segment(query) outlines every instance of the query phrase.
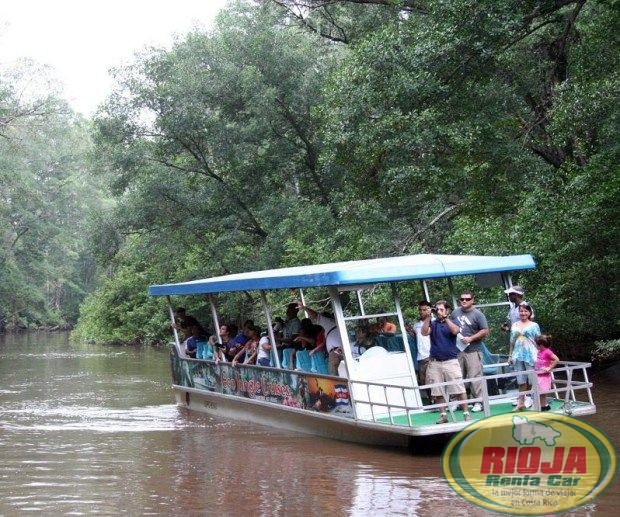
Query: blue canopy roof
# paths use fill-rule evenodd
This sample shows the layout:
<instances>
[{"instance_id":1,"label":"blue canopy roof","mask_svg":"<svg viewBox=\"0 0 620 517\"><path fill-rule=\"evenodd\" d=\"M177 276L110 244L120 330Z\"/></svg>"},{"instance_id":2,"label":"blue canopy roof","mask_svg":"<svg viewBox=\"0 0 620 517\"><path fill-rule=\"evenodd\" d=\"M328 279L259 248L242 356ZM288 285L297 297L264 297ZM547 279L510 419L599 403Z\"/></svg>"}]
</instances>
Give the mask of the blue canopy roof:
<instances>
[{"instance_id":1,"label":"blue canopy roof","mask_svg":"<svg viewBox=\"0 0 620 517\"><path fill-rule=\"evenodd\" d=\"M397 281L442 278L453 276L526 270L536 268L532 255L498 256L447 255L433 255L425 254L303 266L234 274L174 284L153 285L149 287L149 294L153 296L176 295L191 295L252 290L317 287L322 286L349 286Z\"/></svg>"}]
</instances>

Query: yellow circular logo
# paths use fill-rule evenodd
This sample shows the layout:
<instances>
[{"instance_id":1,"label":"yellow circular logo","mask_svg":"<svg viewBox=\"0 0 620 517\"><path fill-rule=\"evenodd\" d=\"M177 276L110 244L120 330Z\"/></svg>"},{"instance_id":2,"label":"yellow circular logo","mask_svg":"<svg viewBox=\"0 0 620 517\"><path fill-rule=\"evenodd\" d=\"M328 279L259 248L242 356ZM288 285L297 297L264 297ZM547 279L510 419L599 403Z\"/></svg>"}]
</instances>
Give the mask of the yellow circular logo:
<instances>
[{"instance_id":1,"label":"yellow circular logo","mask_svg":"<svg viewBox=\"0 0 620 517\"><path fill-rule=\"evenodd\" d=\"M526 412L528 413L498 415L474 422L453 437L444 450L441 459L443 473L452 488L462 497L479 506L494 511L516 515L539 515L563 512L585 504L599 495L611 484L617 474L618 464L616 451L607 437L596 428L576 418L553 413Z\"/></svg>"}]
</instances>

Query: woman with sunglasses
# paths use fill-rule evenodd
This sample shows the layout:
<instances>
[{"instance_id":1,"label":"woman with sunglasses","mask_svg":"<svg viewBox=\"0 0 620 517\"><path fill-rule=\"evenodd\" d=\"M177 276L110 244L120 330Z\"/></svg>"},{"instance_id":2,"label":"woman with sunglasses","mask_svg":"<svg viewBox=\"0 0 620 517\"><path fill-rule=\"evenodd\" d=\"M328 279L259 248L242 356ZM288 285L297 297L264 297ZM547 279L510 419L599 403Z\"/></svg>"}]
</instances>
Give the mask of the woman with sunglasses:
<instances>
[{"instance_id":1,"label":"woman with sunglasses","mask_svg":"<svg viewBox=\"0 0 620 517\"><path fill-rule=\"evenodd\" d=\"M535 338L541 334L540 328L538 324L531 320L533 312L531 306L526 302L521 302L518 307L519 311L519 321L512 324L510 334L509 359L509 363L514 365L514 369L519 387L519 393L531 389L531 383L527 375L521 372L533 369L536 362L538 352ZM526 409L524 395L519 395L516 407L514 411L521 411Z\"/></svg>"}]
</instances>

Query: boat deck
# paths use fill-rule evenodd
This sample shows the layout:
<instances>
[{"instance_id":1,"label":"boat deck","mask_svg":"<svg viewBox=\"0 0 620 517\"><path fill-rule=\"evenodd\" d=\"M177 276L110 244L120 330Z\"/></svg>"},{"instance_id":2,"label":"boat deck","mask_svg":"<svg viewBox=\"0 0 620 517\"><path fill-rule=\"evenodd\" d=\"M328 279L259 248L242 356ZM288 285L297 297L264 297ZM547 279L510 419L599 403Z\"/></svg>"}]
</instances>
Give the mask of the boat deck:
<instances>
[{"instance_id":1,"label":"boat deck","mask_svg":"<svg viewBox=\"0 0 620 517\"><path fill-rule=\"evenodd\" d=\"M438 409L430 409L420 412L397 415L390 417L380 417L375 420L379 423L401 426L417 428L433 426L439 431L439 427L436 422L440 414ZM494 416L513 412L515 407L509 399L508 401L491 404L489 410L490 416ZM463 413L460 408L447 413L449 422L456 423L463 423L467 424L471 422L465 422L463 418ZM588 411L591 406L588 402L571 401L570 406L570 411L573 412L581 413L580 409ZM549 403L552 412L559 412L564 413L565 403L563 400L555 399L549 399ZM480 420L487 417L484 412L470 412L473 421ZM518 414L525 415L533 409L518 412Z\"/></svg>"},{"instance_id":2,"label":"boat deck","mask_svg":"<svg viewBox=\"0 0 620 517\"><path fill-rule=\"evenodd\" d=\"M482 397L478 399L467 399L469 406L479 401L486 410L474 413L470 411L472 420L465 421L459 402L452 400L449 404L447 412L448 422L443 424L436 423L444 406L422 406L420 393L431 388L440 389L443 393L443 399L448 401L449 382L416 387L391 384L386 379L382 382L350 380L356 420L392 427L394 432L405 432L412 435L425 435L457 432L473 421L493 416L512 413L515 408L513 404L519 394L515 389L499 390L498 394L491 394L486 383L481 384ZM526 414L530 411L539 411L539 397L545 394L552 412L575 416L581 416L595 413L596 409L591 392L592 383L588 379L587 370L589 363L561 361L553 372L553 386L550 392L540 393L536 382L529 391L520 392L531 397L532 405L529 409L515 414ZM514 383L514 372L510 371L508 363L496 364L495 373L484 377L488 380L500 381L505 386ZM531 370L532 375L536 375L536 371Z\"/></svg>"}]
</instances>

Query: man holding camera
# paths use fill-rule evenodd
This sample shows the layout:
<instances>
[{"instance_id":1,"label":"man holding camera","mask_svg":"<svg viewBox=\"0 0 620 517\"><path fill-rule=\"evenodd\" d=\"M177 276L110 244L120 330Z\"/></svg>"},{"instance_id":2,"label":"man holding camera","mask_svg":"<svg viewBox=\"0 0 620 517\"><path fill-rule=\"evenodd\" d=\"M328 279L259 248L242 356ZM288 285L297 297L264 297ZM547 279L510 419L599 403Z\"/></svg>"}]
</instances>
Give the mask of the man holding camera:
<instances>
[{"instance_id":1,"label":"man holding camera","mask_svg":"<svg viewBox=\"0 0 620 517\"><path fill-rule=\"evenodd\" d=\"M458 356L464 378L474 378L483 377L483 366L482 339L488 335L489 329L485 315L474 306L474 298L472 293L468 291L462 291L460 298L460 306L454 310L451 316L452 321L460 328L459 334L461 347ZM470 386L472 398L482 398L482 381L471 381ZM472 408L472 412L478 412L483 410L481 403L476 402Z\"/></svg>"},{"instance_id":2,"label":"man holding camera","mask_svg":"<svg viewBox=\"0 0 620 517\"><path fill-rule=\"evenodd\" d=\"M461 368L458 361L458 349L456 345L456 336L460 329L449 317L449 306L446 301L442 300L435 303L436 319L431 321L430 311L425 314L421 330L422 336L430 336L430 357L427 372L427 383L432 384L453 381L458 381L443 387L431 387L431 395L436 403L443 404L448 402L444 396L445 391L448 396L453 395L461 401L466 401L466 395ZM448 422L446 406L441 408L441 414L437 424L443 424ZM467 403L461 402L465 422L471 420Z\"/></svg>"}]
</instances>

